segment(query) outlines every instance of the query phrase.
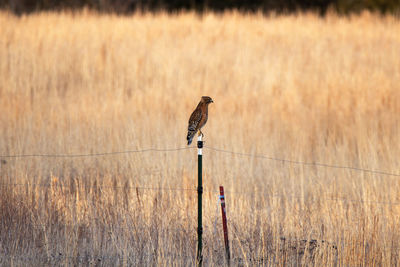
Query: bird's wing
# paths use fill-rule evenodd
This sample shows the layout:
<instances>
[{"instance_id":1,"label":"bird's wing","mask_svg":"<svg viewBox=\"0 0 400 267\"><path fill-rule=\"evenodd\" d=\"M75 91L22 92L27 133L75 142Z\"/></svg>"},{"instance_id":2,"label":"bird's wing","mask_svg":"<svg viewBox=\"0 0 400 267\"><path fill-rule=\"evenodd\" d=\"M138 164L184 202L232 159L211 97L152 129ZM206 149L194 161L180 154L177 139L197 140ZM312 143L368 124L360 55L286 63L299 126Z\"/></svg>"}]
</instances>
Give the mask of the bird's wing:
<instances>
[{"instance_id":1,"label":"bird's wing","mask_svg":"<svg viewBox=\"0 0 400 267\"><path fill-rule=\"evenodd\" d=\"M191 131L195 131L197 128L201 120L202 116L202 112L201 108L196 108L192 114L191 115L189 119L189 123L188 130Z\"/></svg>"}]
</instances>

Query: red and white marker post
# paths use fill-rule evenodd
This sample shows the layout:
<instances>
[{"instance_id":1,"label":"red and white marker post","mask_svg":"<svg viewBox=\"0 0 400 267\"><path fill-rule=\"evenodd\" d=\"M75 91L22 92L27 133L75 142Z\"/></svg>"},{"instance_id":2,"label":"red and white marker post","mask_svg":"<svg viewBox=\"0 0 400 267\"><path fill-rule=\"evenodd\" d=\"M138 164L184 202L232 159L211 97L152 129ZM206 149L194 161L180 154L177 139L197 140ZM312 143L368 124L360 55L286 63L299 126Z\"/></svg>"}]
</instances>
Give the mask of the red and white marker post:
<instances>
[{"instance_id":1,"label":"red and white marker post","mask_svg":"<svg viewBox=\"0 0 400 267\"><path fill-rule=\"evenodd\" d=\"M222 219L223 224L224 240L226 252L226 256L228 264L228 267L230 264L230 254L229 243L228 234L227 223L226 210L225 203L224 190L223 186L220 186L220 194L219 198L221 203Z\"/></svg>"}]
</instances>

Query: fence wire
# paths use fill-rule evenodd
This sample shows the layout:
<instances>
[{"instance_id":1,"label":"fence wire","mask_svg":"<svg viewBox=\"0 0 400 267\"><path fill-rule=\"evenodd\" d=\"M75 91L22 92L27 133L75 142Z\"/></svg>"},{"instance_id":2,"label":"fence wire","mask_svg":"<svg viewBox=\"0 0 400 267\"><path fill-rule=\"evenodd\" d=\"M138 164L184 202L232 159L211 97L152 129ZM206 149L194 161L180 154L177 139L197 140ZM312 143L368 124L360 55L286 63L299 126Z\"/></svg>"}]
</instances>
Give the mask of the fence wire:
<instances>
[{"instance_id":1,"label":"fence wire","mask_svg":"<svg viewBox=\"0 0 400 267\"><path fill-rule=\"evenodd\" d=\"M126 189L140 191L168 191L195 192L198 190L195 188L182 188L160 187L132 186L116 186L86 185L65 185L57 183L53 184L54 185L48 184L22 183L0 183L0 187L43 187L64 188L68 189L72 187L78 188L81 187L87 189ZM225 190L225 196L228 197L231 195L238 195L236 194L244 195L257 196L255 195L263 196L267 198L294 199L307 200L312 199L312 196L303 195L305 196L291 194L273 193L256 193L253 191L235 191ZM343 202L356 203L387 205L392 206L400 205L400 202L383 201L363 200L350 199L341 197L333 197L328 197L318 198L321 200L338 202L339 201ZM220 191L215 189L204 188L204 192L214 193L218 195ZM316 202L315 200L312 202Z\"/></svg>"},{"instance_id":2,"label":"fence wire","mask_svg":"<svg viewBox=\"0 0 400 267\"><path fill-rule=\"evenodd\" d=\"M358 167L350 166L346 166L316 162L297 161L295 160L279 158L261 154L255 154L231 151L213 147L208 146L204 146L204 148L217 152L234 155L241 156L256 158L260 158L285 163L298 165L319 167L341 169L346 169L350 170L381 175L388 176L400 177L400 174L386 171L378 170L366 169ZM113 152L89 153L75 154L24 154L4 155L0 155L0 158L22 158L35 157L58 158L69 158L88 157L111 156L126 154L138 153L153 152L173 152L185 150L195 149L197 147L181 147L179 148L167 148L163 149L157 148L153 148L138 150L115 151Z\"/></svg>"},{"instance_id":3,"label":"fence wire","mask_svg":"<svg viewBox=\"0 0 400 267\"><path fill-rule=\"evenodd\" d=\"M338 197L332 196L333 197L328 197L318 198L321 200L332 201L336 202L340 201L342 202L359 203L371 204L390 205L400 205L400 202L383 201L365 200L350 199L342 197ZM260 193L259 195L272 198L278 198L283 199L287 198L292 199L296 199L305 200L312 199L312 195L309 196L305 195L302 196L300 195L276 193ZM257 194L253 191L232 191L229 190L225 191L225 196L233 195L237 194L246 195L253 195ZM212 191L219 194L219 191L215 190ZM312 202L316 202L315 200Z\"/></svg>"},{"instance_id":4,"label":"fence wire","mask_svg":"<svg viewBox=\"0 0 400 267\"><path fill-rule=\"evenodd\" d=\"M57 182L53 184L47 184L25 183L0 183L0 187L9 187L7 186L24 187L30 186L33 187L44 187L65 188L70 188L72 187L77 188L82 187L86 189L129 189L142 190L163 191L196 191L196 189L194 188L179 188L159 187L155 187L133 186L113 186L91 185L64 185Z\"/></svg>"},{"instance_id":5,"label":"fence wire","mask_svg":"<svg viewBox=\"0 0 400 267\"><path fill-rule=\"evenodd\" d=\"M346 169L350 170L376 174L388 176L393 176L400 177L400 174L377 170L365 169L357 167L347 166L335 165L323 163L298 161L286 159L278 158L260 154L253 154L237 152L215 148L207 146L205 146L205 148L218 152L235 155L249 157L257 158L261 158L274 161L278 161L284 163L300 165L306 166L310 166L341 169Z\"/></svg>"},{"instance_id":6,"label":"fence wire","mask_svg":"<svg viewBox=\"0 0 400 267\"><path fill-rule=\"evenodd\" d=\"M359 168L359 167L335 165L323 163L299 161L274 157L261 154L255 154L231 151L208 146L204 146L204 148L212 151L239 156L265 159L290 164L319 167L340 169L344 169L387 176L400 177L400 174L385 171ZM173 152L194 149L197 147L181 147L177 148L151 148L139 150L130 150L109 152L93 153L69 154L26 154L0 155L0 158L28 158L35 157L58 158L71 158L88 157L111 156L115 156L125 154L155 152ZM158 187L132 186L106 186L98 185L94 186L82 185L74 185L77 187L104 189L130 189L141 190L164 191L196 191L196 188L180 188ZM327 197L323 200L334 201L338 201L358 203L367 203L387 205L400 205L400 202L380 201L357 200L338 197ZM41 187L70 187L70 185L62 185L58 183L53 185L49 184L25 183L0 183L0 187L11 186L19 186L24 187L28 186ZM262 194L267 197L278 198L293 198L306 200L307 196L287 195L276 193L270 194ZM254 195L254 192L228 191L224 194L245 194ZM212 192L220 193L218 190L208 190Z\"/></svg>"},{"instance_id":7,"label":"fence wire","mask_svg":"<svg viewBox=\"0 0 400 267\"><path fill-rule=\"evenodd\" d=\"M194 147L183 147L179 148L168 148L164 149L152 148L140 150L131 150L121 151L107 152L95 153L73 154L26 154L4 155L0 155L0 158L19 158L36 157L59 158L66 158L87 157L110 156L116 155L127 154L137 153L152 152L171 152L185 150L194 149Z\"/></svg>"}]
</instances>

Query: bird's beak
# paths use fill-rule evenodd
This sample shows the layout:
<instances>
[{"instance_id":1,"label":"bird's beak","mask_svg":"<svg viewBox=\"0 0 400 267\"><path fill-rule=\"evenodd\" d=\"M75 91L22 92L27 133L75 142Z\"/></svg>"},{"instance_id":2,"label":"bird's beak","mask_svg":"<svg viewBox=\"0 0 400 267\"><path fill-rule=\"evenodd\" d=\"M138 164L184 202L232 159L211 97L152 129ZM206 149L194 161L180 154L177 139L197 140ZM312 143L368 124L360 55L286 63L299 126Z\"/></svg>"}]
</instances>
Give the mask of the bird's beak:
<instances>
[{"instance_id":1,"label":"bird's beak","mask_svg":"<svg viewBox=\"0 0 400 267\"><path fill-rule=\"evenodd\" d=\"M210 103L214 103L212 99Z\"/></svg>"}]
</instances>

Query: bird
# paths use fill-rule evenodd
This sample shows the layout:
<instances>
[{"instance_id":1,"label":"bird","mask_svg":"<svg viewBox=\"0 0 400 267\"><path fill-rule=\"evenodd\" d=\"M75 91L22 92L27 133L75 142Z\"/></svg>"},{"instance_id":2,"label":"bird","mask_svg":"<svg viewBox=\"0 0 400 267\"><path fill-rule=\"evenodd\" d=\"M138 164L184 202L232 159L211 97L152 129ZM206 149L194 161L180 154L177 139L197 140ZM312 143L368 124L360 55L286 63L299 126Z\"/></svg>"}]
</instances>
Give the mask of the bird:
<instances>
[{"instance_id":1,"label":"bird","mask_svg":"<svg viewBox=\"0 0 400 267\"><path fill-rule=\"evenodd\" d=\"M210 103L214 103L211 97L207 96L202 96L202 97L199 103L196 108L191 115L189 119L188 126L188 131L187 138L188 144L189 146L192 142L193 138L198 131L203 137L203 132L202 134L201 129L206 123L208 118L208 106Z\"/></svg>"}]
</instances>

